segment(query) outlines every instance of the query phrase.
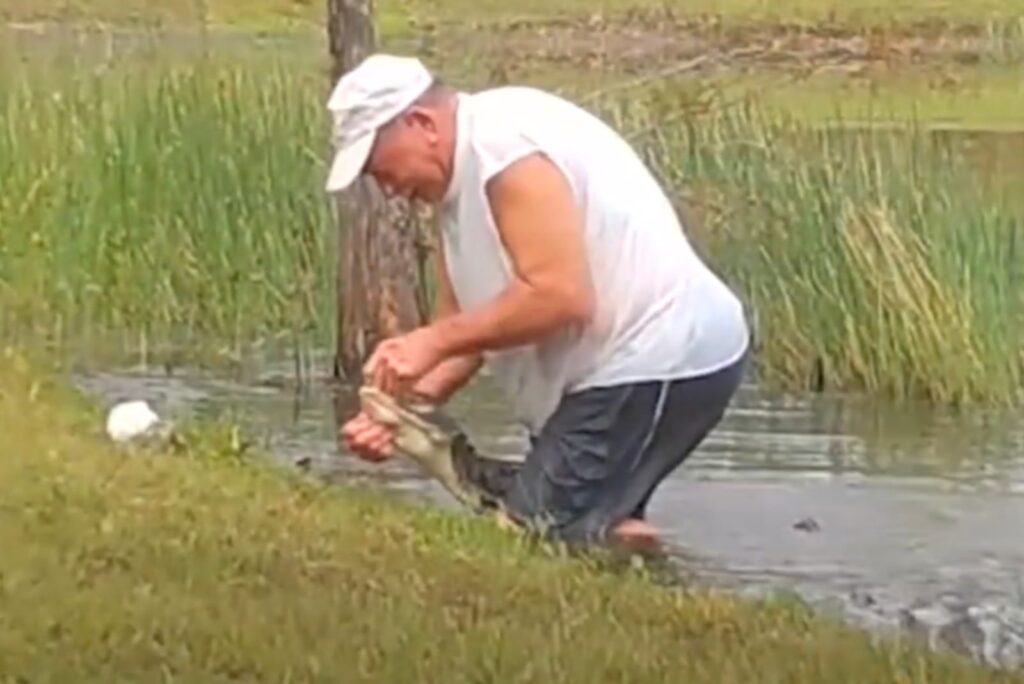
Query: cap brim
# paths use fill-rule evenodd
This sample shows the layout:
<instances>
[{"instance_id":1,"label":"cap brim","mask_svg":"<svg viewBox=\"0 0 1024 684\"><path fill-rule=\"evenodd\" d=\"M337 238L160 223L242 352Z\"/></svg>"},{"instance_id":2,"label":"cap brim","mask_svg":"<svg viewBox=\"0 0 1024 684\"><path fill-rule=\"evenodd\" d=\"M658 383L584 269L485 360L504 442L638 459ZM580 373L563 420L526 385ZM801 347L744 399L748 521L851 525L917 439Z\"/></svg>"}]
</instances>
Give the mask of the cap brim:
<instances>
[{"instance_id":1,"label":"cap brim","mask_svg":"<svg viewBox=\"0 0 1024 684\"><path fill-rule=\"evenodd\" d=\"M344 189L351 185L363 168L369 155L376 136L376 131L370 131L341 149L334 157L328 177L326 188L328 192L336 192Z\"/></svg>"}]
</instances>

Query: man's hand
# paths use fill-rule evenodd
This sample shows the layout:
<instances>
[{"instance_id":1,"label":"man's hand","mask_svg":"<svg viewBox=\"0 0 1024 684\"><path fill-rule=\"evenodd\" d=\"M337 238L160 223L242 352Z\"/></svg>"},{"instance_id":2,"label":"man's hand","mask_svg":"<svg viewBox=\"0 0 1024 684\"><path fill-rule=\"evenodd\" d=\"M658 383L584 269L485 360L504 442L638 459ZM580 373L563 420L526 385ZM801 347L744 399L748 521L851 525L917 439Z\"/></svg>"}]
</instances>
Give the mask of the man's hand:
<instances>
[{"instance_id":1,"label":"man's hand","mask_svg":"<svg viewBox=\"0 0 1024 684\"><path fill-rule=\"evenodd\" d=\"M438 366L447 357L442 343L433 327L428 326L419 328L407 334L385 340L379 344L364 367L364 374L372 385L393 396L399 396L412 388L418 380Z\"/></svg>"},{"instance_id":2,"label":"man's hand","mask_svg":"<svg viewBox=\"0 0 1024 684\"><path fill-rule=\"evenodd\" d=\"M362 459L373 462L379 462L387 459L394 455L393 433L389 427L376 422L364 413L360 413L350 420L342 427L341 432L349 449Z\"/></svg>"}]
</instances>

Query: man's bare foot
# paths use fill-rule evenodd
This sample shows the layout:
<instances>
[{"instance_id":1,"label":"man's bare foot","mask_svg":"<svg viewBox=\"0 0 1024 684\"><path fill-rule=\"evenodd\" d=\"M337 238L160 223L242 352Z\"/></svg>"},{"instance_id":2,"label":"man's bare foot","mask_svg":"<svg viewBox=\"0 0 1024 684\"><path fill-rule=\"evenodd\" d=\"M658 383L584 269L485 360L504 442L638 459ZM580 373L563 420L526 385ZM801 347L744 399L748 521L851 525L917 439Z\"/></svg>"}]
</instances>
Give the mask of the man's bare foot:
<instances>
[{"instance_id":1,"label":"man's bare foot","mask_svg":"<svg viewBox=\"0 0 1024 684\"><path fill-rule=\"evenodd\" d=\"M505 531L515 532L519 530L519 526L503 511L500 510L495 513L495 518L498 528Z\"/></svg>"},{"instance_id":2,"label":"man's bare foot","mask_svg":"<svg viewBox=\"0 0 1024 684\"><path fill-rule=\"evenodd\" d=\"M618 544L638 552L655 551L660 548L660 538L656 529L645 521L633 518L628 518L617 525L612 532L612 538Z\"/></svg>"}]
</instances>

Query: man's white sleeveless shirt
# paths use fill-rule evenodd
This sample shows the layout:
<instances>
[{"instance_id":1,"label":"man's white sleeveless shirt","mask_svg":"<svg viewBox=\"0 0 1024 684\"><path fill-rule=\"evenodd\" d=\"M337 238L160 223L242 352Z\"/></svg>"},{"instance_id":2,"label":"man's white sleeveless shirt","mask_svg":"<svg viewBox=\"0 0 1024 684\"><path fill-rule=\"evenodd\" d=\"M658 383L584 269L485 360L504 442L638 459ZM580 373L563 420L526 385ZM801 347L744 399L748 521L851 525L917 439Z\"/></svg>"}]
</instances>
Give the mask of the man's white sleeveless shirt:
<instances>
[{"instance_id":1,"label":"man's white sleeveless shirt","mask_svg":"<svg viewBox=\"0 0 1024 684\"><path fill-rule=\"evenodd\" d=\"M635 152L616 132L582 108L551 94L525 87L505 87L459 96L453 179L440 212L442 243L457 302L462 310L479 308L500 295L513 277L513 265L502 245L487 199L485 183L510 164L532 153L543 153L562 170L584 215L586 244L596 298L595 318L587 328L563 331L537 344L485 353L485 359L528 429L536 435L565 393L612 384L694 377L715 371L737 360L747 348L749 337L741 302L694 252L668 198Z\"/></svg>"}]
</instances>

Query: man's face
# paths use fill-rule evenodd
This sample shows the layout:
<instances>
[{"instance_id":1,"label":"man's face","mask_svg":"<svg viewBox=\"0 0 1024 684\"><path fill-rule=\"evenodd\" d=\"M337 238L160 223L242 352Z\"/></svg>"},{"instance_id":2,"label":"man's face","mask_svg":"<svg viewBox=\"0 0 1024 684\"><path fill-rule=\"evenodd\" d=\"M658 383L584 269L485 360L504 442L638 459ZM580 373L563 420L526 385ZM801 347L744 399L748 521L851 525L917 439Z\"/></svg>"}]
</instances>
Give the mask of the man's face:
<instances>
[{"instance_id":1,"label":"man's face","mask_svg":"<svg viewBox=\"0 0 1024 684\"><path fill-rule=\"evenodd\" d=\"M373 177L385 194L389 196L398 196L410 201L438 202L443 198L447 185L443 152L435 112L422 108L412 108L380 129L376 140L366 165L365 172Z\"/></svg>"}]
</instances>

